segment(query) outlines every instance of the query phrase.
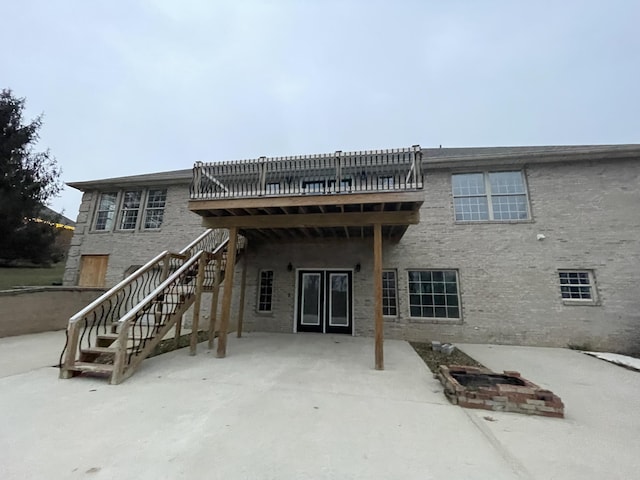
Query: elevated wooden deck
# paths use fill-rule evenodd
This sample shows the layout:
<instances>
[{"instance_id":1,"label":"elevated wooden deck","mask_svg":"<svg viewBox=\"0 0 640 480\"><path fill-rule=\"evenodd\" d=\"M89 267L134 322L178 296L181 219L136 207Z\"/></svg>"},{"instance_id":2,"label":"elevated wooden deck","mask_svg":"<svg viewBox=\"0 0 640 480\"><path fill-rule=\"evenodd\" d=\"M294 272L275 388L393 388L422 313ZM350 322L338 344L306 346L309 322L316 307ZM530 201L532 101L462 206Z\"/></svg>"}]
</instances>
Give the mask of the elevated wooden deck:
<instances>
[{"instance_id":1,"label":"elevated wooden deck","mask_svg":"<svg viewBox=\"0 0 640 480\"><path fill-rule=\"evenodd\" d=\"M419 209L424 199L420 148L416 146L409 149L401 149L293 157L204 164L195 164L189 209L202 216L204 225L210 228L237 228L243 236L256 240L269 240L324 237L345 238L372 236L374 225L381 225L383 237L391 239L399 239L410 225L419 223Z\"/></svg>"}]
</instances>

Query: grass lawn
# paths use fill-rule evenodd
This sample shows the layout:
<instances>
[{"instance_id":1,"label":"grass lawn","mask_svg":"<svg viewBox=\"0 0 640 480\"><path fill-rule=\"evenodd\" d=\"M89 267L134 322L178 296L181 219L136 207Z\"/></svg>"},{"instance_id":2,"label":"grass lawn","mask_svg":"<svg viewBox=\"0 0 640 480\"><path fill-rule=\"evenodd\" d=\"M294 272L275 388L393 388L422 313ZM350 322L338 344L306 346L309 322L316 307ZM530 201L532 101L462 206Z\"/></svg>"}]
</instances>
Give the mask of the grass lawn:
<instances>
[{"instance_id":1,"label":"grass lawn","mask_svg":"<svg viewBox=\"0 0 640 480\"><path fill-rule=\"evenodd\" d=\"M53 283L62 281L65 263L61 262L49 268L10 268L6 267L0 268L0 290L10 289L15 286L49 286Z\"/></svg>"}]
</instances>

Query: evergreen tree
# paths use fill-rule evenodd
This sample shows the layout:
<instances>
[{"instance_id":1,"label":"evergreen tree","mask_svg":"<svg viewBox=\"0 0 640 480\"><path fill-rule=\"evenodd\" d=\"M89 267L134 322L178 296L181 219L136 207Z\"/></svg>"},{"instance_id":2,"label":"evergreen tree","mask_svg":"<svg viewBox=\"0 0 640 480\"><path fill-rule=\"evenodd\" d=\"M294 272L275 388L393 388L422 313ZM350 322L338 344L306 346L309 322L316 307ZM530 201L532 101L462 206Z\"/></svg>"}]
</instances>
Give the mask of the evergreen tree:
<instances>
[{"instance_id":1,"label":"evergreen tree","mask_svg":"<svg viewBox=\"0 0 640 480\"><path fill-rule=\"evenodd\" d=\"M30 220L37 218L43 205L61 190L60 172L55 159L48 150L39 153L33 149L39 138L38 132L42 124L42 114L26 124L22 118L26 99L15 97L11 90L3 89L0 95L0 258L6 262L21 259L28 260L38 264L46 264L55 259L54 245L55 237L55 228L47 223L37 223Z\"/></svg>"}]
</instances>

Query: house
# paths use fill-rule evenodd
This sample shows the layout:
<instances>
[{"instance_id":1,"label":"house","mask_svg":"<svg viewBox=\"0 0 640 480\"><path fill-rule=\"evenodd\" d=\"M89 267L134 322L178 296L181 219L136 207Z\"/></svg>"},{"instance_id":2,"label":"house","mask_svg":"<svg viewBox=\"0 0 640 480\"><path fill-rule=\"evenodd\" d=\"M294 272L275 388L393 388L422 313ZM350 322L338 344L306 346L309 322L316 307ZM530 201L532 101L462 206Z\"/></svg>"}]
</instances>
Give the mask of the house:
<instances>
[{"instance_id":1,"label":"house","mask_svg":"<svg viewBox=\"0 0 640 480\"><path fill-rule=\"evenodd\" d=\"M194 169L74 183L68 184L84 192L64 278L66 285L113 286L161 250L177 250L209 228L227 233L229 243L244 238L242 256L236 264L237 243L233 243L233 267L225 272L225 298L221 307L214 306L210 314L226 324L230 311L241 310L243 329L276 332L314 332L372 336L376 338L376 365L382 369L382 338L550 346L580 345L623 352L640 351L640 145L460 148L409 148L195 164Z\"/></svg>"}]
</instances>

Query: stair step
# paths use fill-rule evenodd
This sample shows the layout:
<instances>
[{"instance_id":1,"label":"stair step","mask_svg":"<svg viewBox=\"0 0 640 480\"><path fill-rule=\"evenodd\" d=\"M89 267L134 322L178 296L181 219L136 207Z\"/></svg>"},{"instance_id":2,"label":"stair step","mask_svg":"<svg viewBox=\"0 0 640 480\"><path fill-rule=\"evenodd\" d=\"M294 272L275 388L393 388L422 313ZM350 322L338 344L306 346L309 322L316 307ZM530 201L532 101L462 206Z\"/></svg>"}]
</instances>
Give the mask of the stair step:
<instances>
[{"instance_id":1,"label":"stair step","mask_svg":"<svg viewBox=\"0 0 640 480\"><path fill-rule=\"evenodd\" d=\"M103 364L84 362L77 362L69 369L76 371L90 372L103 373L112 373L114 368L114 364Z\"/></svg>"},{"instance_id":2,"label":"stair step","mask_svg":"<svg viewBox=\"0 0 640 480\"><path fill-rule=\"evenodd\" d=\"M108 347L104 347L94 346L95 347L88 348L84 348L80 349L81 353L96 354L114 354L116 353L116 349Z\"/></svg>"},{"instance_id":3,"label":"stair step","mask_svg":"<svg viewBox=\"0 0 640 480\"><path fill-rule=\"evenodd\" d=\"M97 339L102 340L110 340L114 341L118 339L119 335L118 333L108 333L104 334L101 334L97 335Z\"/></svg>"}]
</instances>

